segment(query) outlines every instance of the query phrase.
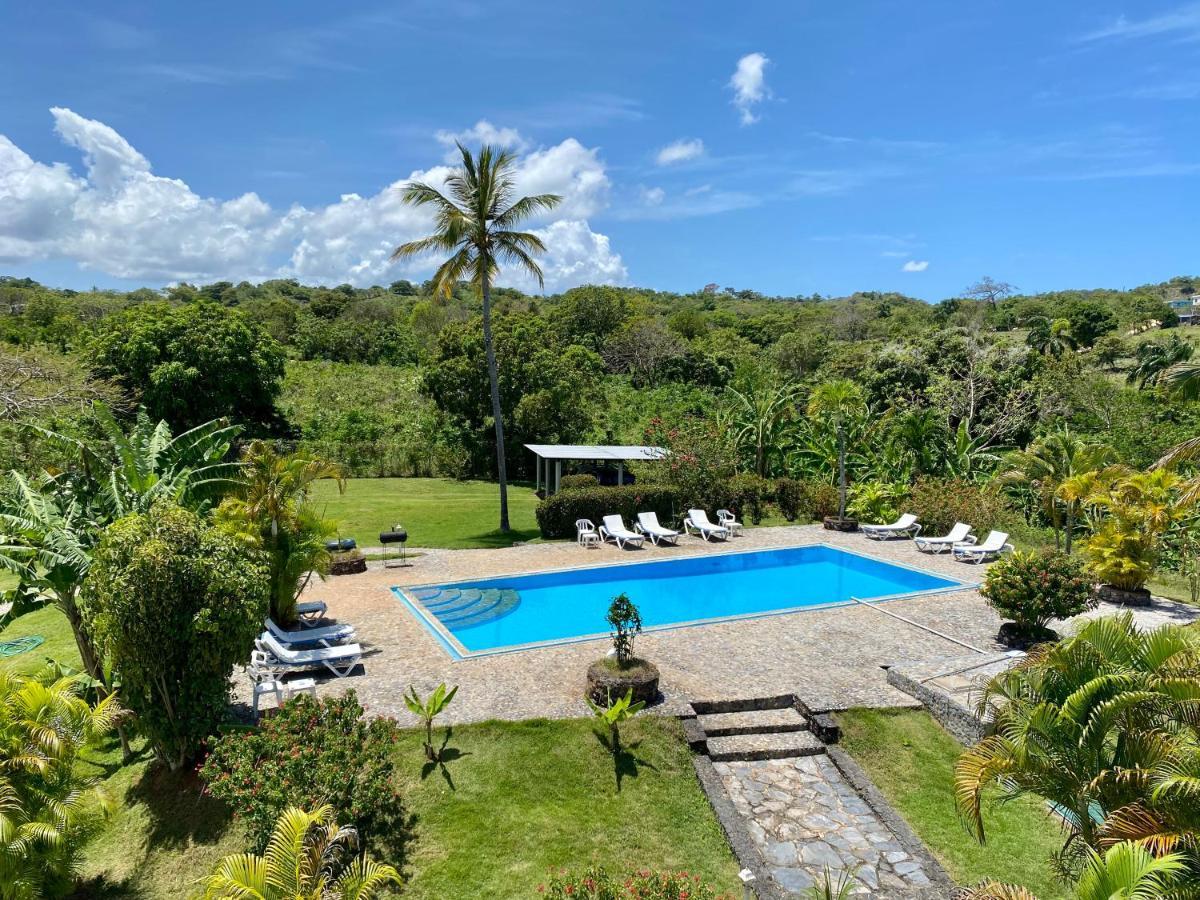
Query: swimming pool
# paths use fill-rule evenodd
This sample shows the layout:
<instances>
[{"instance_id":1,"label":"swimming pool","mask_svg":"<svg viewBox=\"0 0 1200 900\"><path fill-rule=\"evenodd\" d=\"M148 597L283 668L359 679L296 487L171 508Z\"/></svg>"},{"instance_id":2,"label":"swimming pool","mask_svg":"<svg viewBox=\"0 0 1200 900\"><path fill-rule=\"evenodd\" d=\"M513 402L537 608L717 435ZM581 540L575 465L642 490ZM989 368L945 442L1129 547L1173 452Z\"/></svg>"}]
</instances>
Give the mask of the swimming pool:
<instances>
[{"instance_id":1,"label":"swimming pool","mask_svg":"<svg viewBox=\"0 0 1200 900\"><path fill-rule=\"evenodd\" d=\"M875 600L962 588L966 583L826 545L820 544L780 549L722 553L628 564L614 564L392 590L455 658L460 658L595 638L609 633L605 613L613 597L624 592L639 606L645 630L777 614L850 603L852 598Z\"/></svg>"}]
</instances>

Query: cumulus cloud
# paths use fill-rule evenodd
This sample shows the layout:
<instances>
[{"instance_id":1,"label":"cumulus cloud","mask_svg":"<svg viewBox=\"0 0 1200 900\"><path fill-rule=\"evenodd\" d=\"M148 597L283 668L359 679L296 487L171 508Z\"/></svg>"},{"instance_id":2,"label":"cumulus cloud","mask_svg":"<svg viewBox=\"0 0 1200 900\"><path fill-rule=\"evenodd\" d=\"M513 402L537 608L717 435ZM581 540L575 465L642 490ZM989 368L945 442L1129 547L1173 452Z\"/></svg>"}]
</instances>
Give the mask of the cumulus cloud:
<instances>
[{"instance_id":1,"label":"cumulus cloud","mask_svg":"<svg viewBox=\"0 0 1200 900\"><path fill-rule=\"evenodd\" d=\"M640 194L642 202L649 206L657 206L661 204L665 198L665 192L663 188L657 187L646 188L644 186L640 188Z\"/></svg>"},{"instance_id":2,"label":"cumulus cloud","mask_svg":"<svg viewBox=\"0 0 1200 900\"><path fill-rule=\"evenodd\" d=\"M741 57L738 61L735 71L730 80L729 85L734 92L733 104L740 112L742 125L757 123L759 117L755 110L762 101L771 95L765 81L765 70L770 61L762 52L754 52Z\"/></svg>"},{"instance_id":3,"label":"cumulus cloud","mask_svg":"<svg viewBox=\"0 0 1200 900\"><path fill-rule=\"evenodd\" d=\"M680 139L661 148L656 155L656 161L658 165L665 166L683 162L697 158L704 154L704 145L702 139Z\"/></svg>"},{"instance_id":4,"label":"cumulus cloud","mask_svg":"<svg viewBox=\"0 0 1200 900\"><path fill-rule=\"evenodd\" d=\"M903 264L901 269L903 272L914 273L924 272L929 267L929 262L925 260L909 260Z\"/></svg>"},{"instance_id":5,"label":"cumulus cloud","mask_svg":"<svg viewBox=\"0 0 1200 900\"><path fill-rule=\"evenodd\" d=\"M438 130L435 135L437 141L447 147L447 159L452 162L460 159L455 143L461 143L472 149L480 145L489 144L519 152L523 152L529 148L529 142L514 128L496 126L486 119L481 119L474 125L462 131Z\"/></svg>"},{"instance_id":6,"label":"cumulus cloud","mask_svg":"<svg viewBox=\"0 0 1200 900\"><path fill-rule=\"evenodd\" d=\"M424 277L434 269L434 259L390 263L390 251L398 244L427 234L432 224L432 213L402 203L401 188L414 179L440 186L452 169L444 164L416 172L367 197L351 192L324 206L276 209L252 192L228 199L198 196L184 181L155 174L149 161L111 127L62 108L51 109L58 135L83 156L83 174L62 163L39 163L0 134L0 263L52 258L73 260L85 269L128 279L166 281L297 277L316 282L367 284L399 277ZM586 219L606 207L610 182L596 150L571 139L523 155L514 174L518 193L554 193L563 196L562 206L530 223L544 238L549 249L542 261L550 290L587 282L624 281L626 269L604 235L593 233ZM481 135L493 127L483 121L469 130ZM501 283L518 284L516 273L502 273ZM496 136L515 131L495 129Z\"/></svg>"}]
</instances>

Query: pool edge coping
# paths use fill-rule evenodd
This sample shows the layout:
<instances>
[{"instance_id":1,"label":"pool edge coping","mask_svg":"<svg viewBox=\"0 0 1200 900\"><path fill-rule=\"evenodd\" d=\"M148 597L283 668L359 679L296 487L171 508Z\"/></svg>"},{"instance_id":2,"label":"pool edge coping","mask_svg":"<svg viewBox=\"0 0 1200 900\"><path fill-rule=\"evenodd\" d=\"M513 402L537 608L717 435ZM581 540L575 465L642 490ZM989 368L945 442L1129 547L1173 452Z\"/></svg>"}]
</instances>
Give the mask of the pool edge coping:
<instances>
[{"instance_id":1,"label":"pool edge coping","mask_svg":"<svg viewBox=\"0 0 1200 900\"><path fill-rule=\"evenodd\" d=\"M701 558L708 554L689 554L685 556L646 560L617 561L506 573L488 578L471 577L409 585L393 585L389 589L429 632L455 662L589 642L609 638L606 632L512 645L475 651L467 649L439 619L430 613L408 592L430 587L443 587L508 577L522 577L643 564L676 562L682 559ZM980 588L981 581L959 581L943 574L906 563L889 560L856 549L846 548L821 539L806 542L769 547L723 551L712 556L734 555L819 547L823 547L954 583L945 587L891 594L857 601L867 605ZM742 621L852 606L856 601L851 598L847 600L662 624L643 629L642 634L648 634L727 622Z\"/></svg>"}]
</instances>

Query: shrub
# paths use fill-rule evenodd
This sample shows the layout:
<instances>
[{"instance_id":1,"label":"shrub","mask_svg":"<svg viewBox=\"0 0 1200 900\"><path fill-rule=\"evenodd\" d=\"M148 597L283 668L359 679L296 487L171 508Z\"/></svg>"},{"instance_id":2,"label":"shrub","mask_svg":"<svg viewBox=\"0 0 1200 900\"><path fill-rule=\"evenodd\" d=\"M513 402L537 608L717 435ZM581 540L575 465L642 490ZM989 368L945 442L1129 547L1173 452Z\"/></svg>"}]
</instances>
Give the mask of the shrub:
<instances>
[{"instance_id":1,"label":"shrub","mask_svg":"<svg viewBox=\"0 0 1200 900\"><path fill-rule=\"evenodd\" d=\"M776 504L781 514L787 522L794 522L799 518L805 505L806 495L804 483L792 478L779 478L775 483L774 491Z\"/></svg>"},{"instance_id":2,"label":"shrub","mask_svg":"<svg viewBox=\"0 0 1200 900\"><path fill-rule=\"evenodd\" d=\"M262 554L187 510L161 502L145 514L130 516L107 527L96 550L79 604L89 629L116 673L123 702L133 710L156 755L174 771L194 757L203 742L223 721L229 701L231 669L247 661L268 605L268 568Z\"/></svg>"},{"instance_id":3,"label":"shrub","mask_svg":"<svg viewBox=\"0 0 1200 900\"><path fill-rule=\"evenodd\" d=\"M906 500L908 492L906 485L883 482L864 482L854 485L851 489L852 499L847 508L849 513L858 518L875 523L890 523L899 517L899 506Z\"/></svg>"},{"instance_id":4,"label":"shrub","mask_svg":"<svg viewBox=\"0 0 1200 900\"><path fill-rule=\"evenodd\" d=\"M1049 550L1029 553L1015 552L995 563L987 572L981 592L991 607L1007 619L1012 620L1022 634L1032 636L1042 633L1050 620L1068 618L1095 606L1093 586L1080 559Z\"/></svg>"},{"instance_id":5,"label":"shrub","mask_svg":"<svg viewBox=\"0 0 1200 900\"><path fill-rule=\"evenodd\" d=\"M837 514L839 509L839 497L838 490L835 486L821 482L807 481L809 482L800 482L805 486L806 496L806 501L809 511L809 519L820 520Z\"/></svg>"},{"instance_id":6,"label":"shrub","mask_svg":"<svg viewBox=\"0 0 1200 900\"><path fill-rule=\"evenodd\" d=\"M773 483L754 474L744 474L733 477L729 483L727 497L720 505L728 507L739 516L749 518L753 524L759 524L763 520L766 505L773 497Z\"/></svg>"},{"instance_id":7,"label":"shrub","mask_svg":"<svg viewBox=\"0 0 1200 900\"><path fill-rule=\"evenodd\" d=\"M200 773L212 795L226 802L245 823L258 851L263 848L279 815L290 806L302 806L320 799L337 809L339 824L355 826L364 837L378 842L399 841L405 827L402 803L394 781L393 745L399 728L391 718L362 719L363 711L352 689L340 697L318 700L304 694L292 700L254 731L228 733L217 740Z\"/></svg>"},{"instance_id":8,"label":"shrub","mask_svg":"<svg viewBox=\"0 0 1200 900\"><path fill-rule=\"evenodd\" d=\"M1006 499L996 490L959 479L945 479L921 477L911 487L907 503L908 510L917 516L922 525L922 533L928 535L944 534L958 521L973 525L977 533L984 534L990 529L1001 526L1010 516L1012 511Z\"/></svg>"},{"instance_id":9,"label":"shrub","mask_svg":"<svg viewBox=\"0 0 1200 900\"><path fill-rule=\"evenodd\" d=\"M664 526L680 521L685 509L680 492L670 485L627 485L618 487L598 487L560 492L542 501L535 512L543 538L567 538L575 536L575 521L583 517L599 525L604 515L621 514L628 525L632 525L637 512L654 511Z\"/></svg>"},{"instance_id":10,"label":"shrub","mask_svg":"<svg viewBox=\"0 0 1200 900\"><path fill-rule=\"evenodd\" d=\"M560 490L570 490L599 487L599 480L595 475L589 474L575 474L563 476L560 481L559 486Z\"/></svg>"},{"instance_id":11,"label":"shrub","mask_svg":"<svg viewBox=\"0 0 1200 900\"><path fill-rule=\"evenodd\" d=\"M661 872L644 869L618 875L611 874L601 867L591 867L580 873L559 872L552 875L547 884L538 886L539 895L557 900L564 898L577 898L581 900L669 900L684 898L691 900L719 900L728 896L719 893L712 887L703 883L700 876L685 872Z\"/></svg>"}]
</instances>

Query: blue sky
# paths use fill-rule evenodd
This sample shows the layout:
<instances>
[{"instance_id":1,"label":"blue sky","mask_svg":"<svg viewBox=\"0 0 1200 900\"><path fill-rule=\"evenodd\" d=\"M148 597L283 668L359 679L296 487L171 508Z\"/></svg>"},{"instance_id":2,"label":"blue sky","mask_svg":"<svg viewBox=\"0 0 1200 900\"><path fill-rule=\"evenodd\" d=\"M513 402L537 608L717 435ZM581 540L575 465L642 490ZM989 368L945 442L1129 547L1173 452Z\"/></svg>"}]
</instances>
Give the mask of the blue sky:
<instances>
[{"instance_id":1,"label":"blue sky","mask_svg":"<svg viewBox=\"0 0 1200 900\"><path fill-rule=\"evenodd\" d=\"M523 152L520 185L564 194L561 211L532 224L546 240L548 289L595 280L687 291L711 282L779 294L898 290L933 301L956 293L985 273L1031 291L1090 286L1128 287L1198 270L1196 208L1200 192L1200 2L1051 4L1026 2L689 3L354 3L77 4L6 4L0 14L0 271L75 287L294 276L306 281L376 283L428 275L430 263L388 265L387 249L427 228L425 215L399 205L396 184L412 176L438 181L453 137L502 141Z\"/></svg>"}]
</instances>

